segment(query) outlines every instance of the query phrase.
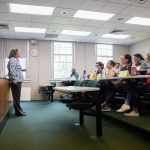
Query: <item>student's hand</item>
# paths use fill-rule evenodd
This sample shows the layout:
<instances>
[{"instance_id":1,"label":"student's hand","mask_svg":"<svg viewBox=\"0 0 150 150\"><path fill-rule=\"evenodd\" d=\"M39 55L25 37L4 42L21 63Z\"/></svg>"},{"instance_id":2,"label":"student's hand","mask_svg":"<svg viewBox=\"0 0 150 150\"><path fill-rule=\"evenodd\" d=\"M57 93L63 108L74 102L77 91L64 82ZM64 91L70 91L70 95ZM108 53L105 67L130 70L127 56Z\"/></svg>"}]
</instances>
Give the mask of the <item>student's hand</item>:
<instances>
[{"instance_id":1,"label":"student's hand","mask_svg":"<svg viewBox=\"0 0 150 150\"><path fill-rule=\"evenodd\" d=\"M14 80L12 81L15 86L17 83L17 82L18 81Z\"/></svg>"}]
</instances>

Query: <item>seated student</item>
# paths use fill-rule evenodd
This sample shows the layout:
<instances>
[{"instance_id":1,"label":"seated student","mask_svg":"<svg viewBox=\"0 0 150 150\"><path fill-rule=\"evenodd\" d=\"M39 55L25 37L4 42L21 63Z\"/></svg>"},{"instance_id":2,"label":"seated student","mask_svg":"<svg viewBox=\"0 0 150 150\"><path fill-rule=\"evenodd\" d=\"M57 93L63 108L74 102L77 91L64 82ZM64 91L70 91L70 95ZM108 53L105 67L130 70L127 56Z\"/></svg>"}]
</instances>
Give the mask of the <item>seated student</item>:
<instances>
[{"instance_id":1,"label":"seated student","mask_svg":"<svg viewBox=\"0 0 150 150\"><path fill-rule=\"evenodd\" d=\"M79 79L79 74L77 73L75 68L72 68L71 72L70 77L71 78Z\"/></svg>"},{"instance_id":2,"label":"seated student","mask_svg":"<svg viewBox=\"0 0 150 150\"><path fill-rule=\"evenodd\" d=\"M121 64L120 66L120 63L116 63L114 67L115 72L116 76L118 76Z\"/></svg>"},{"instance_id":3,"label":"seated student","mask_svg":"<svg viewBox=\"0 0 150 150\"><path fill-rule=\"evenodd\" d=\"M150 93L150 78L146 78L148 79L140 80L141 82L139 85L138 83L136 87L135 90L136 88L135 94L136 92L136 95L140 96L144 96L144 94L149 93ZM138 109L139 109L138 101L134 98L132 102L134 103L132 103L133 111L130 113L125 113L126 116L131 116L138 117L139 115ZM147 69L147 64L144 63L147 62L148 64L148 58L144 59L146 60L144 61L142 56L139 55L139 58L140 56L142 61L143 59L142 63L141 63L144 69ZM146 73L149 74L149 72Z\"/></svg>"},{"instance_id":4,"label":"seated student","mask_svg":"<svg viewBox=\"0 0 150 150\"><path fill-rule=\"evenodd\" d=\"M122 105L120 109L117 110L117 112L124 112L130 110L130 106L129 103L133 103L133 104L135 106L137 105L135 104L134 103L136 103L136 101L134 101L135 92L136 82L135 80L130 79L126 80L118 80L118 82L114 84L113 88L109 88L110 91L108 93L110 94L107 96L111 97L109 99L109 104L106 97L106 100L104 104L105 104L104 106L102 105L104 107L110 107L110 104L113 97L116 92L124 91L126 93L125 100L124 104ZM122 67L121 65L120 71L123 71L128 70L130 74L131 73L132 57L128 54L124 55L121 59ZM139 116L139 113L136 111L132 111L128 114L126 115L130 116Z\"/></svg>"},{"instance_id":5,"label":"seated student","mask_svg":"<svg viewBox=\"0 0 150 150\"><path fill-rule=\"evenodd\" d=\"M113 84L115 83L112 81L105 81L106 87L104 95L106 98L106 100L101 104L102 110L103 111L109 111L111 110L110 106L110 102L113 97L114 89L113 91L114 87ZM116 76L115 68L114 67L116 63L112 60L109 60L106 65L107 69L106 67L105 73L105 77L107 78Z\"/></svg>"},{"instance_id":6,"label":"seated student","mask_svg":"<svg viewBox=\"0 0 150 150\"><path fill-rule=\"evenodd\" d=\"M147 64L149 69L150 69L150 53L146 53L145 56L145 60Z\"/></svg>"},{"instance_id":7,"label":"seated student","mask_svg":"<svg viewBox=\"0 0 150 150\"><path fill-rule=\"evenodd\" d=\"M105 74L106 78L113 77L116 75L115 68L114 68L116 64L113 60L109 60L106 65L106 67Z\"/></svg>"},{"instance_id":8,"label":"seated student","mask_svg":"<svg viewBox=\"0 0 150 150\"><path fill-rule=\"evenodd\" d=\"M147 70L148 69L148 65L147 62L146 62L141 54L137 53L138 54L134 54L134 59L137 70L138 71Z\"/></svg>"},{"instance_id":9,"label":"seated student","mask_svg":"<svg viewBox=\"0 0 150 150\"><path fill-rule=\"evenodd\" d=\"M94 73L94 78L96 78L98 74L103 74L104 72L103 73L104 65L102 62L96 62L96 71Z\"/></svg>"}]
</instances>

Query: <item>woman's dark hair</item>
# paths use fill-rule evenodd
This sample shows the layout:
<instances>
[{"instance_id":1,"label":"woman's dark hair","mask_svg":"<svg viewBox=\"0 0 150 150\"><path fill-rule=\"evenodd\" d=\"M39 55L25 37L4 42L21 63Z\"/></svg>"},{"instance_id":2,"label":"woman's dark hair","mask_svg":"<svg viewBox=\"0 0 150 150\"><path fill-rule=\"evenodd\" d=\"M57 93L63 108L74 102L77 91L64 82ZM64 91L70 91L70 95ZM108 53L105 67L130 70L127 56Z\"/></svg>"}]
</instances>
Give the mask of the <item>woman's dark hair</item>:
<instances>
[{"instance_id":1,"label":"woman's dark hair","mask_svg":"<svg viewBox=\"0 0 150 150\"><path fill-rule=\"evenodd\" d=\"M13 57L16 57L18 51L17 47L16 49L12 49L10 52L8 57L9 59Z\"/></svg>"},{"instance_id":2,"label":"woman's dark hair","mask_svg":"<svg viewBox=\"0 0 150 150\"><path fill-rule=\"evenodd\" d=\"M142 60L144 60L143 56L141 54L137 53L135 54L134 55L134 56L140 58Z\"/></svg>"},{"instance_id":3,"label":"woman's dark hair","mask_svg":"<svg viewBox=\"0 0 150 150\"><path fill-rule=\"evenodd\" d=\"M112 60L109 60L110 64L114 67L116 64L116 62Z\"/></svg>"},{"instance_id":4,"label":"woman's dark hair","mask_svg":"<svg viewBox=\"0 0 150 150\"><path fill-rule=\"evenodd\" d=\"M125 53L124 58L128 60L127 62L128 64L132 63L132 59L131 55L127 54L126 55Z\"/></svg>"},{"instance_id":5,"label":"woman's dark hair","mask_svg":"<svg viewBox=\"0 0 150 150\"><path fill-rule=\"evenodd\" d=\"M104 64L101 62L95 62L97 63L95 64L100 66L103 71L104 68Z\"/></svg>"}]
</instances>

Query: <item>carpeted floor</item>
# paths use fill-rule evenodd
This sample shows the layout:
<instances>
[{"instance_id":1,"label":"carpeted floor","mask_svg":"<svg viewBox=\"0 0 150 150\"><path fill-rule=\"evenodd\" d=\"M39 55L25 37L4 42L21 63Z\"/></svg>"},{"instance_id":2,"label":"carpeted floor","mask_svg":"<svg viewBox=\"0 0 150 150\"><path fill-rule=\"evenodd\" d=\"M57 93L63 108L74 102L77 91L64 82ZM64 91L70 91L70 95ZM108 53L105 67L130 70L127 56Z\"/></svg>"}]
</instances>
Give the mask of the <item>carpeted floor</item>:
<instances>
[{"instance_id":1,"label":"carpeted floor","mask_svg":"<svg viewBox=\"0 0 150 150\"><path fill-rule=\"evenodd\" d=\"M85 116L85 125L82 127L73 125L78 121L78 112L73 110L68 110L65 105L58 102L51 103L47 101L42 102L23 102L22 106L29 116L23 117L16 117L12 114L9 118L0 136L0 149L3 150L150 150L150 145L149 140L143 137L138 134L133 133L130 129L124 128L111 122L108 120L103 120L103 137L95 140L91 139L91 135L95 135L95 117Z\"/></svg>"}]
</instances>

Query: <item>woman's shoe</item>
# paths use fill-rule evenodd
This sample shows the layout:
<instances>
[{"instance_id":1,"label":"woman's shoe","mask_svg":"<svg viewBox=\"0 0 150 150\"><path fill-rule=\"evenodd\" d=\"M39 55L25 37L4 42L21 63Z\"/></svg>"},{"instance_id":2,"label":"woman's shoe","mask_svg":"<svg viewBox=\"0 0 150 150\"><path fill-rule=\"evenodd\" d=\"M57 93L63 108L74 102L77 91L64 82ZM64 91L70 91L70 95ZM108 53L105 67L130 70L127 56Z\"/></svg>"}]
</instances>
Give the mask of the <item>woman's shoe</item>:
<instances>
[{"instance_id":1,"label":"woman's shoe","mask_svg":"<svg viewBox=\"0 0 150 150\"><path fill-rule=\"evenodd\" d=\"M24 116L28 115L24 112L18 112L20 113L15 113L16 116Z\"/></svg>"}]
</instances>

